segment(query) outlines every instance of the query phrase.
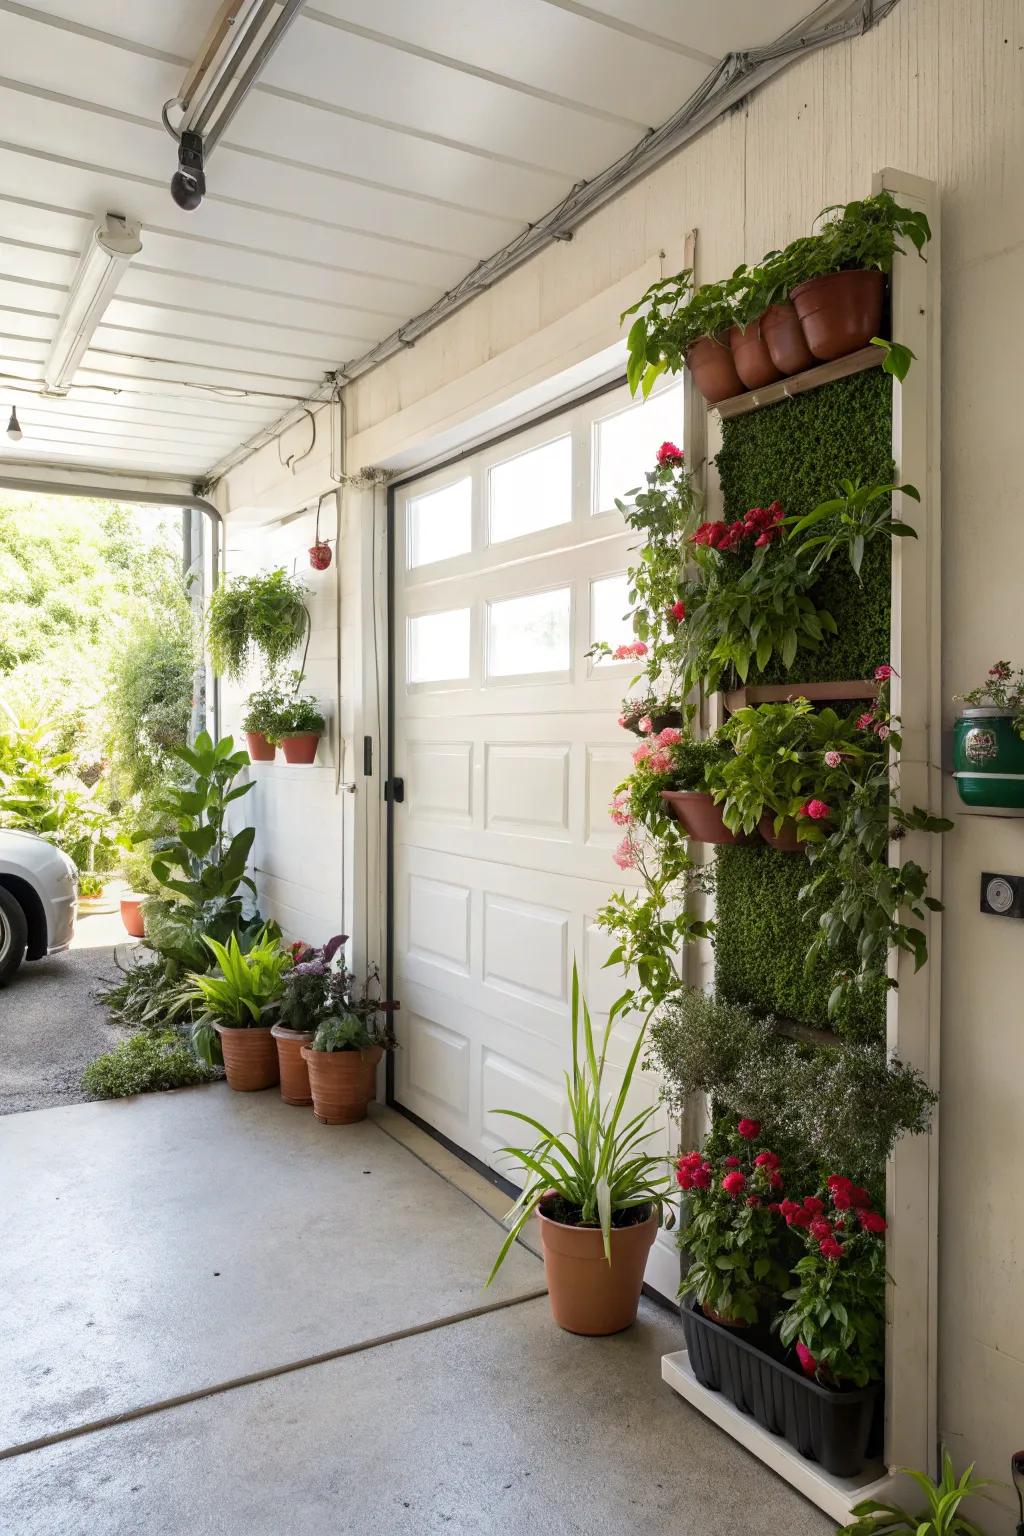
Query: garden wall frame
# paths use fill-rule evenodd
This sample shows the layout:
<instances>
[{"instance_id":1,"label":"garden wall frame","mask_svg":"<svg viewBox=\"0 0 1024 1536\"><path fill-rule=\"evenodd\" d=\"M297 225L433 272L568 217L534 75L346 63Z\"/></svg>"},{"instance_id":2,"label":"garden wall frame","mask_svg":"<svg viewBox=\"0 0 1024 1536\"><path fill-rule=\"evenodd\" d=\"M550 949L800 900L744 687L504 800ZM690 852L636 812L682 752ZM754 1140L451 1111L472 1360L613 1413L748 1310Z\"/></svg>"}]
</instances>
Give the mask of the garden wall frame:
<instances>
[{"instance_id":1,"label":"garden wall frame","mask_svg":"<svg viewBox=\"0 0 1024 1536\"><path fill-rule=\"evenodd\" d=\"M940 543L941 501L939 445L941 249L937 190L933 182L891 168L875 175L871 191L889 190L900 203L926 211L933 231L925 262L914 253L896 257L891 283L891 334L913 350L916 359L904 383L892 385L892 456L895 482L915 484L922 496L920 505L896 494L893 512L916 529L917 540L892 540L890 644L887 657L896 671L891 686L891 709L902 718L901 797L904 804L941 809ZM891 1278L887 1299L885 1468L909 1465L935 1470L937 1451L937 1199L939 1114L929 1134L903 1139L887 1166L887 1265ZM684 1350L663 1357L664 1380L839 1521L845 1519L853 1503L893 1484L895 1476L877 1467L863 1480L834 1479L696 1381ZM916 975L906 953L889 954L889 975L899 983L886 1003L886 1040L889 1051L919 1070L931 1087L938 1089L941 992L941 918L932 912L925 923L929 961ZM692 466L703 468L708 517L722 514L723 497L713 459L722 442L720 417L706 410L687 376L687 450ZM901 843L901 858L913 858L928 872L931 893L942 899L941 839L913 832ZM702 942L688 957L690 983L708 987L714 971L710 946ZM724 699L716 694L703 702L702 725L713 730L724 718ZM706 1108L699 1106L685 1128L689 1137L700 1133Z\"/></svg>"}]
</instances>

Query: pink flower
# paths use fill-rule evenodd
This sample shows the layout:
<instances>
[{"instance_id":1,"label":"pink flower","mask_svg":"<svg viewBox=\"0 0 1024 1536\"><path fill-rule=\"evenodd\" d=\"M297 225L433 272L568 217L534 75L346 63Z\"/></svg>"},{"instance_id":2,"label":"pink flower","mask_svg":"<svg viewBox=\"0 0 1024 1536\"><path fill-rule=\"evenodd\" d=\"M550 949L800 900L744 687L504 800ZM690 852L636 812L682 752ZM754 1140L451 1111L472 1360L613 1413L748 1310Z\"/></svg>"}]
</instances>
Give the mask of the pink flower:
<instances>
[{"instance_id":1,"label":"pink flower","mask_svg":"<svg viewBox=\"0 0 1024 1536\"><path fill-rule=\"evenodd\" d=\"M724 1160L724 1166L731 1168L736 1168L741 1166L741 1159L733 1154L732 1156L727 1156Z\"/></svg>"},{"instance_id":2,"label":"pink flower","mask_svg":"<svg viewBox=\"0 0 1024 1536\"><path fill-rule=\"evenodd\" d=\"M632 819L629 809L630 800L628 791L620 791L614 795L610 808L610 816L614 824L618 826L624 826L629 825Z\"/></svg>"},{"instance_id":3,"label":"pink flower","mask_svg":"<svg viewBox=\"0 0 1024 1536\"><path fill-rule=\"evenodd\" d=\"M814 820L826 819L831 814L830 807L820 799L811 799L801 809L800 813Z\"/></svg>"},{"instance_id":4,"label":"pink flower","mask_svg":"<svg viewBox=\"0 0 1024 1536\"><path fill-rule=\"evenodd\" d=\"M842 754L834 749L825 752L824 757L824 761L827 766L831 768L838 768L842 762Z\"/></svg>"},{"instance_id":5,"label":"pink flower","mask_svg":"<svg viewBox=\"0 0 1024 1536\"><path fill-rule=\"evenodd\" d=\"M817 1370L817 1361L810 1351L799 1339L794 1346L803 1373L809 1377L814 1377Z\"/></svg>"},{"instance_id":6,"label":"pink flower","mask_svg":"<svg viewBox=\"0 0 1024 1536\"><path fill-rule=\"evenodd\" d=\"M746 1179L742 1172L734 1170L725 1175L721 1182L722 1188L725 1192L731 1195L739 1195L746 1186Z\"/></svg>"},{"instance_id":7,"label":"pink flower","mask_svg":"<svg viewBox=\"0 0 1024 1536\"><path fill-rule=\"evenodd\" d=\"M838 1261L841 1257L844 1251L844 1246L833 1237L829 1237L820 1242L819 1247L821 1254L827 1259L834 1261Z\"/></svg>"},{"instance_id":8,"label":"pink flower","mask_svg":"<svg viewBox=\"0 0 1024 1536\"><path fill-rule=\"evenodd\" d=\"M667 463L681 463L684 459L684 453L672 441L664 441L657 450L656 459L658 464L663 465Z\"/></svg>"},{"instance_id":9,"label":"pink flower","mask_svg":"<svg viewBox=\"0 0 1024 1536\"><path fill-rule=\"evenodd\" d=\"M737 1129L740 1136L747 1140L755 1140L759 1136L761 1128L759 1121L748 1118L744 1118L739 1121Z\"/></svg>"},{"instance_id":10,"label":"pink flower","mask_svg":"<svg viewBox=\"0 0 1024 1536\"><path fill-rule=\"evenodd\" d=\"M644 657L647 653L648 647L643 641L619 645L612 654L613 659L620 660L638 659Z\"/></svg>"},{"instance_id":11,"label":"pink flower","mask_svg":"<svg viewBox=\"0 0 1024 1536\"><path fill-rule=\"evenodd\" d=\"M675 727L665 727L660 733L657 738L660 745L665 746L673 745L683 740L683 732Z\"/></svg>"},{"instance_id":12,"label":"pink flower","mask_svg":"<svg viewBox=\"0 0 1024 1536\"><path fill-rule=\"evenodd\" d=\"M627 723L625 715L621 714L617 718L617 723L619 727L624 729L627 728Z\"/></svg>"},{"instance_id":13,"label":"pink flower","mask_svg":"<svg viewBox=\"0 0 1024 1536\"><path fill-rule=\"evenodd\" d=\"M856 723L858 729L864 730L870 728L874 722L874 716L872 712L864 712L858 719Z\"/></svg>"},{"instance_id":14,"label":"pink flower","mask_svg":"<svg viewBox=\"0 0 1024 1536\"><path fill-rule=\"evenodd\" d=\"M653 723L650 716L642 716L638 722L638 728L641 734L648 735L653 731Z\"/></svg>"},{"instance_id":15,"label":"pink flower","mask_svg":"<svg viewBox=\"0 0 1024 1536\"><path fill-rule=\"evenodd\" d=\"M887 663L876 667L874 674L874 678L879 681L888 681L894 674L894 669Z\"/></svg>"},{"instance_id":16,"label":"pink flower","mask_svg":"<svg viewBox=\"0 0 1024 1536\"><path fill-rule=\"evenodd\" d=\"M632 760L634 765L638 766L645 761L650 756L651 750L650 743L644 742L638 745L632 752Z\"/></svg>"},{"instance_id":17,"label":"pink flower","mask_svg":"<svg viewBox=\"0 0 1024 1536\"><path fill-rule=\"evenodd\" d=\"M613 857L615 862L620 869L625 870L634 868L636 864L636 851L628 833L622 840L614 852Z\"/></svg>"},{"instance_id":18,"label":"pink flower","mask_svg":"<svg viewBox=\"0 0 1024 1536\"><path fill-rule=\"evenodd\" d=\"M712 1172L710 1165L705 1163L693 1170L691 1177L694 1188L705 1190L710 1187Z\"/></svg>"},{"instance_id":19,"label":"pink flower","mask_svg":"<svg viewBox=\"0 0 1024 1536\"><path fill-rule=\"evenodd\" d=\"M884 741L890 736L890 727L883 723L876 726L876 734L880 740Z\"/></svg>"},{"instance_id":20,"label":"pink flower","mask_svg":"<svg viewBox=\"0 0 1024 1536\"><path fill-rule=\"evenodd\" d=\"M674 765L671 755L668 751L659 749L651 755L648 761L648 766L654 774L664 774L670 772Z\"/></svg>"}]
</instances>

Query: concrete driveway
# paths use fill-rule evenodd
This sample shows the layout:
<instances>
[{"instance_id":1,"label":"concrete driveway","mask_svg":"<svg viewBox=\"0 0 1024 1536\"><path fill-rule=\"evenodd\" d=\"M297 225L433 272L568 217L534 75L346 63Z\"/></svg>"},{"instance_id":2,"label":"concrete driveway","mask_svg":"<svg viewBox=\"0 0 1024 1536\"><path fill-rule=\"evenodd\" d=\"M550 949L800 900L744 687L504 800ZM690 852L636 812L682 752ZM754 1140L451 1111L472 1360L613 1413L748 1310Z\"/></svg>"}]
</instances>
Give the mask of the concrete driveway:
<instances>
[{"instance_id":1,"label":"concrete driveway","mask_svg":"<svg viewBox=\"0 0 1024 1536\"><path fill-rule=\"evenodd\" d=\"M637 1327L613 1339L583 1340L560 1332L549 1318L541 1261L519 1245L490 1291L481 1287L498 1246L506 1197L391 1110L358 1127L324 1127L270 1093L239 1096L220 1084L164 1095L49 1109L0 1121L0 1287L7 1311L0 1339L0 1530L13 1536L319 1536L423 1536L427 1533L580 1536L612 1530L649 1536L733 1536L739 1531L825 1536L832 1524L660 1383L659 1355L680 1345L675 1314L644 1301Z\"/></svg>"}]
</instances>

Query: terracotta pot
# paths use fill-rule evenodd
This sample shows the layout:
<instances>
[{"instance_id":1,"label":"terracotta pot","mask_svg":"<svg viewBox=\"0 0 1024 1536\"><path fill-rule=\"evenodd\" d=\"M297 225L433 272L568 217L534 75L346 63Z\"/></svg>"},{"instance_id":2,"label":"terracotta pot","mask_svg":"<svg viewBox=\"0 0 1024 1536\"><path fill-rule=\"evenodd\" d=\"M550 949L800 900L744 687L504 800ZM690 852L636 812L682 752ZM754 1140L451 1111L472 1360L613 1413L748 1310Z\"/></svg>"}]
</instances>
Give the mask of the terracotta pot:
<instances>
[{"instance_id":1,"label":"terracotta pot","mask_svg":"<svg viewBox=\"0 0 1024 1536\"><path fill-rule=\"evenodd\" d=\"M611 1230L611 1264L605 1257L600 1229L575 1227L553 1221L538 1210L551 1311L558 1326L573 1333L594 1336L619 1332L635 1322L647 1259L658 1228L658 1216L653 1212L645 1222Z\"/></svg>"},{"instance_id":2,"label":"terracotta pot","mask_svg":"<svg viewBox=\"0 0 1024 1536\"><path fill-rule=\"evenodd\" d=\"M742 1329L747 1327L746 1321L742 1319L736 1319L725 1316L702 1304L701 1311L709 1320L723 1327L733 1329Z\"/></svg>"},{"instance_id":3,"label":"terracotta pot","mask_svg":"<svg viewBox=\"0 0 1024 1536\"><path fill-rule=\"evenodd\" d=\"M797 838L797 822L791 818L785 818L778 834L774 830L774 815L770 812L766 812L759 821L758 829L763 840L777 851L788 853L799 853L805 851L805 846Z\"/></svg>"},{"instance_id":4,"label":"terracotta pot","mask_svg":"<svg viewBox=\"0 0 1024 1536\"><path fill-rule=\"evenodd\" d=\"M142 904L146 897L141 895L130 894L120 897L120 912L123 925L130 936L141 939L145 937L145 925L142 910Z\"/></svg>"},{"instance_id":5,"label":"terracotta pot","mask_svg":"<svg viewBox=\"0 0 1024 1536\"><path fill-rule=\"evenodd\" d=\"M274 1025L271 1030L276 1046L278 1060L281 1098L287 1104L295 1106L309 1106L313 1103L307 1066L302 1054L302 1048L309 1045L313 1037L312 1032L301 1032L288 1029L281 1025Z\"/></svg>"},{"instance_id":6,"label":"terracotta pot","mask_svg":"<svg viewBox=\"0 0 1024 1536\"><path fill-rule=\"evenodd\" d=\"M775 382L781 377L781 372L775 364L761 332L761 324L759 318L744 328L737 325L731 327L729 333L730 345L737 374L747 389L754 390Z\"/></svg>"},{"instance_id":7,"label":"terracotta pot","mask_svg":"<svg viewBox=\"0 0 1024 1536\"><path fill-rule=\"evenodd\" d=\"M320 733L309 732L283 737L282 744L285 760L291 764L312 764L316 756Z\"/></svg>"},{"instance_id":8,"label":"terracotta pot","mask_svg":"<svg viewBox=\"0 0 1024 1536\"><path fill-rule=\"evenodd\" d=\"M230 1027L216 1023L215 1028L220 1036L227 1082L231 1089L244 1092L259 1091L276 1085L279 1080L278 1054L271 1027Z\"/></svg>"},{"instance_id":9,"label":"terracotta pot","mask_svg":"<svg viewBox=\"0 0 1024 1536\"><path fill-rule=\"evenodd\" d=\"M710 405L743 392L743 385L737 372L730 347L719 338L701 337L689 347L686 353L686 363L700 392Z\"/></svg>"},{"instance_id":10,"label":"terracotta pot","mask_svg":"<svg viewBox=\"0 0 1024 1536\"><path fill-rule=\"evenodd\" d=\"M783 376L792 376L814 366L815 359L808 346L794 305L789 301L770 306L760 319L761 335L773 362Z\"/></svg>"},{"instance_id":11,"label":"terracotta pot","mask_svg":"<svg viewBox=\"0 0 1024 1536\"><path fill-rule=\"evenodd\" d=\"M246 731L247 746L250 757L253 761L260 762L274 761L276 754L276 745L267 738L264 733Z\"/></svg>"},{"instance_id":12,"label":"terracotta pot","mask_svg":"<svg viewBox=\"0 0 1024 1536\"><path fill-rule=\"evenodd\" d=\"M807 344L816 358L823 361L833 360L865 347L880 330L886 278L880 271L863 269L832 273L812 279L794 288L791 295Z\"/></svg>"},{"instance_id":13,"label":"terracotta pot","mask_svg":"<svg viewBox=\"0 0 1024 1536\"><path fill-rule=\"evenodd\" d=\"M349 1124L365 1119L369 1102L375 1091L375 1069L383 1054L381 1046L374 1046L362 1051L314 1051L303 1045L301 1054L307 1066L315 1118L325 1124Z\"/></svg>"},{"instance_id":14,"label":"terracotta pot","mask_svg":"<svg viewBox=\"0 0 1024 1536\"><path fill-rule=\"evenodd\" d=\"M715 803L710 793L695 791L666 791L659 792L670 813L686 830L689 837L695 841L712 844L748 844L757 840L754 834L734 833L724 824L721 805Z\"/></svg>"}]
</instances>

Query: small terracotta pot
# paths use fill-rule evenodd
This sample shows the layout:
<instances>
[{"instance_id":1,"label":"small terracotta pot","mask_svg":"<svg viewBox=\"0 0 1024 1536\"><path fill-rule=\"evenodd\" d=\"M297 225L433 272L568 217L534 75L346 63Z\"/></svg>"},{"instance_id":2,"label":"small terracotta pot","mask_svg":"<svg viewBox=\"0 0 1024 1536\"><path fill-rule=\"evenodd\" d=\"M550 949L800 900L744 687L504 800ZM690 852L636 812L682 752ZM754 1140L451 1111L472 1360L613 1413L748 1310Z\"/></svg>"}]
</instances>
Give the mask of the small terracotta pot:
<instances>
[{"instance_id":1,"label":"small terracotta pot","mask_svg":"<svg viewBox=\"0 0 1024 1536\"><path fill-rule=\"evenodd\" d=\"M885 275L876 270L861 269L831 273L802 283L792 290L791 298L796 309L807 344L816 358L823 361L833 360L865 347L880 330L885 289Z\"/></svg>"},{"instance_id":2,"label":"small terracotta pot","mask_svg":"<svg viewBox=\"0 0 1024 1536\"><path fill-rule=\"evenodd\" d=\"M737 372L730 347L721 338L701 337L688 348L686 354L686 363L702 396L710 405L743 392L743 385Z\"/></svg>"},{"instance_id":3,"label":"small terracotta pot","mask_svg":"<svg viewBox=\"0 0 1024 1536\"><path fill-rule=\"evenodd\" d=\"M815 359L808 346L794 305L788 301L770 306L760 319L761 334L773 363L783 376L792 376L814 366Z\"/></svg>"},{"instance_id":4,"label":"small terracotta pot","mask_svg":"<svg viewBox=\"0 0 1024 1536\"><path fill-rule=\"evenodd\" d=\"M145 924L142 909L142 903L146 898L141 895L130 894L120 897L120 912L123 925L130 936L141 939L145 937Z\"/></svg>"},{"instance_id":5,"label":"small terracotta pot","mask_svg":"<svg viewBox=\"0 0 1024 1536\"><path fill-rule=\"evenodd\" d=\"M701 1311L708 1319L722 1327L739 1330L748 1326L745 1320L730 1318L715 1311L706 1305L702 1304Z\"/></svg>"},{"instance_id":6,"label":"small terracotta pot","mask_svg":"<svg viewBox=\"0 0 1024 1536\"><path fill-rule=\"evenodd\" d=\"M654 1211L645 1222L611 1230L611 1264L606 1259L600 1229L569 1226L549 1219L540 1209L538 1214L550 1304L555 1322L563 1329L578 1334L596 1336L619 1332L635 1322L647 1259L658 1228L658 1217Z\"/></svg>"},{"instance_id":7,"label":"small terracotta pot","mask_svg":"<svg viewBox=\"0 0 1024 1536\"><path fill-rule=\"evenodd\" d=\"M320 738L320 733L309 732L283 737L282 744L285 760L291 764L312 764L315 759Z\"/></svg>"},{"instance_id":8,"label":"small terracotta pot","mask_svg":"<svg viewBox=\"0 0 1024 1536\"><path fill-rule=\"evenodd\" d=\"M276 744L270 741L263 732L245 732L248 750L251 760L258 762L266 762L273 761L276 756Z\"/></svg>"},{"instance_id":9,"label":"small terracotta pot","mask_svg":"<svg viewBox=\"0 0 1024 1536\"><path fill-rule=\"evenodd\" d=\"M721 804L716 804L710 793L695 791L666 791L659 792L670 813L686 830L690 838L698 842L723 845L746 844L756 841L755 834L733 833L724 823Z\"/></svg>"},{"instance_id":10,"label":"small terracotta pot","mask_svg":"<svg viewBox=\"0 0 1024 1536\"><path fill-rule=\"evenodd\" d=\"M760 319L753 321L744 328L737 325L731 327L729 333L730 345L737 374L747 390L755 390L777 381L782 375L774 362L761 332Z\"/></svg>"},{"instance_id":11,"label":"small terracotta pot","mask_svg":"<svg viewBox=\"0 0 1024 1536\"><path fill-rule=\"evenodd\" d=\"M325 1124L348 1124L366 1119L368 1102L374 1096L376 1067L383 1054L381 1046L374 1046L362 1051L315 1051L303 1045L301 1054L307 1066L315 1118Z\"/></svg>"},{"instance_id":12,"label":"small terracotta pot","mask_svg":"<svg viewBox=\"0 0 1024 1536\"><path fill-rule=\"evenodd\" d=\"M805 851L805 845L798 840L796 820L789 818L785 818L778 834L774 830L774 815L767 811L761 818L758 824L758 829L762 838L776 851L788 853L800 853Z\"/></svg>"},{"instance_id":13,"label":"small terracotta pot","mask_svg":"<svg viewBox=\"0 0 1024 1536\"><path fill-rule=\"evenodd\" d=\"M309 1045L313 1037L312 1032L301 1032L288 1029L281 1025L274 1025L271 1030L276 1046L278 1061L281 1098L287 1104L295 1106L309 1106L313 1103L307 1066L302 1054L302 1048Z\"/></svg>"},{"instance_id":14,"label":"small terracotta pot","mask_svg":"<svg viewBox=\"0 0 1024 1536\"><path fill-rule=\"evenodd\" d=\"M276 1085L279 1080L278 1054L271 1027L231 1027L215 1023L215 1028L220 1037L227 1081L232 1090L244 1092L259 1091Z\"/></svg>"}]
</instances>

